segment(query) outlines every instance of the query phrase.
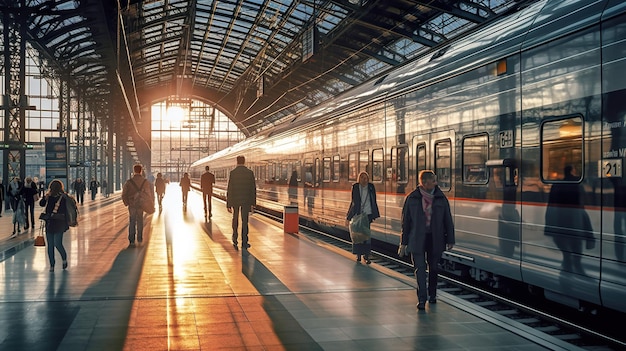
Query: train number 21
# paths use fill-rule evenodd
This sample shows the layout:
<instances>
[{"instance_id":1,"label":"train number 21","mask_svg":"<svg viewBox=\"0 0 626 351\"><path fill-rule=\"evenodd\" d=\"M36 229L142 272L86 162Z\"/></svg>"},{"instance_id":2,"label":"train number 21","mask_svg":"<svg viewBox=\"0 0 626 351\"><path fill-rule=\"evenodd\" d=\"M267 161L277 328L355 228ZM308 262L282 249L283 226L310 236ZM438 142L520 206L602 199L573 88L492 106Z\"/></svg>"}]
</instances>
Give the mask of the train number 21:
<instances>
[{"instance_id":1,"label":"train number 21","mask_svg":"<svg viewBox=\"0 0 626 351\"><path fill-rule=\"evenodd\" d=\"M599 160L599 178L603 178L622 177L622 158L616 159L605 159Z\"/></svg>"}]
</instances>

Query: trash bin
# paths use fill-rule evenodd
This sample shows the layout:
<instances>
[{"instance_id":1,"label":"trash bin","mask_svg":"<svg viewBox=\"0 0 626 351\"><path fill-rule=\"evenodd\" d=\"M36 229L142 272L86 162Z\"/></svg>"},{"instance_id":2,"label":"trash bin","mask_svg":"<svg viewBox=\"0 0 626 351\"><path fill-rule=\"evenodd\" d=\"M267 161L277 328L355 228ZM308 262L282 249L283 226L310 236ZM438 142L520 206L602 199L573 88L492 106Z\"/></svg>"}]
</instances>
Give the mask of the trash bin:
<instances>
[{"instance_id":1,"label":"trash bin","mask_svg":"<svg viewBox=\"0 0 626 351\"><path fill-rule=\"evenodd\" d=\"M297 233L299 230L299 222L298 205L288 205L284 207L283 220L284 229L284 233Z\"/></svg>"}]
</instances>

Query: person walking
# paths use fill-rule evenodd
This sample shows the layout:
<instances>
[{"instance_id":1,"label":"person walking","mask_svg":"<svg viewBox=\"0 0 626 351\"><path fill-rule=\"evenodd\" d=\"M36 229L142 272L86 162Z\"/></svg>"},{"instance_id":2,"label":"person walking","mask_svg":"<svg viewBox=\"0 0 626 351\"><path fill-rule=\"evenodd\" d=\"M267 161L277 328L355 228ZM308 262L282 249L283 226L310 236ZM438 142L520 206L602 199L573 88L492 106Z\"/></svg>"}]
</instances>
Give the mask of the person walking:
<instances>
[{"instance_id":1,"label":"person walking","mask_svg":"<svg viewBox=\"0 0 626 351\"><path fill-rule=\"evenodd\" d=\"M55 247L60 253L62 260L62 267L64 270L68 268L67 254L63 244L63 234L70 228L67 222L66 209L66 204L67 198L64 196L65 192L63 183L60 180L56 179L50 182L48 191L39 202L40 206L45 207L45 213L49 215L54 213L59 218L52 218L46 221L45 229L46 229L47 252L50 265L49 271L54 273L55 263Z\"/></svg>"},{"instance_id":2,"label":"person walking","mask_svg":"<svg viewBox=\"0 0 626 351\"><path fill-rule=\"evenodd\" d=\"M406 197L402 210L401 229L401 240L397 254L401 257L411 254L417 283L418 310L424 310L427 301L431 304L436 303L438 272L438 263L445 249L450 251L455 243L454 226L450 209L449 201L438 186L435 173L431 170L422 170L419 175L419 186Z\"/></svg>"},{"instance_id":3,"label":"person walking","mask_svg":"<svg viewBox=\"0 0 626 351\"><path fill-rule=\"evenodd\" d=\"M369 174L363 170L358 177L358 182L352 185L351 201L346 218L349 222L354 216L364 213L367 214L369 220L368 225L377 218L379 218L380 214L376 199L376 193L374 185L369 180ZM366 264L370 264L371 238L361 243L352 242L352 253L356 255L356 261L361 263L361 256L363 256Z\"/></svg>"},{"instance_id":4,"label":"person walking","mask_svg":"<svg viewBox=\"0 0 626 351\"><path fill-rule=\"evenodd\" d=\"M144 212L140 204L133 200L138 192L141 191L147 194L152 200L152 204L154 204L154 191L150 182L146 180L142 174L143 168L139 163L133 166L133 176L124 183L122 191L122 200L124 205L128 207L129 215L129 235L128 233L129 246L135 246L135 239L141 244L143 240L143 218Z\"/></svg>"},{"instance_id":5,"label":"person walking","mask_svg":"<svg viewBox=\"0 0 626 351\"><path fill-rule=\"evenodd\" d=\"M188 194L191 188L191 183L188 172L185 172L180 182L180 184L182 191L182 195L183 209L186 210L188 197Z\"/></svg>"},{"instance_id":6,"label":"person walking","mask_svg":"<svg viewBox=\"0 0 626 351\"><path fill-rule=\"evenodd\" d=\"M205 215L205 219L212 217L212 204L213 184L215 184L215 177L213 173L209 172L210 167L206 165L204 172L201 177L201 187L203 195L204 211Z\"/></svg>"},{"instance_id":7,"label":"person walking","mask_svg":"<svg viewBox=\"0 0 626 351\"><path fill-rule=\"evenodd\" d=\"M10 208L14 211L17 209L19 199L21 199L21 197L22 183L18 177L14 177L9 183L7 187L7 193L9 197Z\"/></svg>"},{"instance_id":8,"label":"person walking","mask_svg":"<svg viewBox=\"0 0 626 351\"><path fill-rule=\"evenodd\" d=\"M160 173L157 173L157 177L155 180L155 190L157 194L157 198L159 209L159 211L162 211L162 200L164 196L166 187L166 183L162 176L162 173L158 172Z\"/></svg>"},{"instance_id":9,"label":"person walking","mask_svg":"<svg viewBox=\"0 0 626 351\"><path fill-rule=\"evenodd\" d=\"M86 190L86 185L84 181L80 177L75 180L74 185L74 191L76 195L76 199L78 203L83 204L84 200L84 194Z\"/></svg>"},{"instance_id":10,"label":"person walking","mask_svg":"<svg viewBox=\"0 0 626 351\"><path fill-rule=\"evenodd\" d=\"M103 197L108 198L109 196L109 194L107 190L108 184L106 179L103 179L102 183L101 184L101 190Z\"/></svg>"},{"instance_id":11,"label":"person walking","mask_svg":"<svg viewBox=\"0 0 626 351\"><path fill-rule=\"evenodd\" d=\"M92 201L95 200L98 189L100 187L100 183L93 177L92 176L89 187L91 193L91 197Z\"/></svg>"},{"instance_id":12,"label":"person walking","mask_svg":"<svg viewBox=\"0 0 626 351\"><path fill-rule=\"evenodd\" d=\"M25 220L24 229L26 230L30 228L35 226L34 208L35 202L39 200L37 184L33 181L31 177L27 177L22 188L20 193L24 201L25 209Z\"/></svg>"},{"instance_id":13,"label":"person walking","mask_svg":"<svg viewBox=\"0 0 626 351\"><path fill-rule=\"evenodd\" d=\"M241 215L241 224L242 228L241 232L242 248L245 250L250 247L248 240L249 227L248 226L249 214L253 211L256 204L256 187L255 178L253 172L245 166L245 156L237 156L237 166L230 172L227 187L227 198L226 205L229 213L233 213L232 222L232 230L233 228L232 241L233 245L237 250L238 246L238 233L239 215Z\"/></svg>"}]
</instances>

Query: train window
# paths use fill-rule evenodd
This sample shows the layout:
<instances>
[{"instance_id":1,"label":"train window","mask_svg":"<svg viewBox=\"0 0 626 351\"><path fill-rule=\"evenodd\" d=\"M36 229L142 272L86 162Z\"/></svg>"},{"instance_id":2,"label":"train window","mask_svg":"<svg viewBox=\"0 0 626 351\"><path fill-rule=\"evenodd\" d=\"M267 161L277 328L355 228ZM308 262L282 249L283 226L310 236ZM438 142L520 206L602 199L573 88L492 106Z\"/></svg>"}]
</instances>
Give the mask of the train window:
<instances>
[{"instance_id":1,"label":"train window","mask_svg":"<svg viewBox=\"0 0 626 351\"><path fill-rule=\"evenodd\" d=\"M359 173L365 171L369 173L367 174L371 173L369 169L368 168L369 158L368 151L362 151L360 152L359 153Z\"/></svg>"},{"instance_id":2,"label":"train window","mask_svg":"<svg viewBox=\"0 0 626 351\"><path fill-rule=\"evenodd\" d=\"M392 158L391 162L392 166L392 180L401 183L406 183L408 180L408 146L397 146L392 149Z\"/></svg>"},{"instance_id":3,"label":"train window","mask_svg":"<svg viewBox=\"0 0 626 351\"><path fill-rule=\"evenodd\" d=\"M463 143L462 157L463 167L463 182L469 184L486 184L488 181L488 171L485 163L488 159L488 137L487 133L482 135L477 135L464 138Z\"/></svg>"},{"instance_id":4,"label":"train window","mask_svg":"<svg viewBox=\"0 0 626 351\"><path fill-rule=\"evenodd\" d=\"M301 180L301 161L296 161L294 164L294 169L297 173L297 179L299 183Z\"/></svg>"},{"instance_id":5,"label":"train window","mask_svg":"<svg viewBox=\"0 0 626 351\"><path fill-rule=\"evenodd\" d=\"M288 164L281 164L280 167L281 167L280 178L279 180L285 182L287 182L288 181L289 173L290 170Z\"/></svg>"},{"instance_id":6,"label":"train window","mask_svg":"<svg viewBox=\"0 0 626 351\"><path fill-rule=\"evenodd\" d=\"M544 181L550 182L562 180L577 182L582 179L583 161L583 125L581 116L575 117L548 121L542 124L541 129L541 135L542 177ZM568 176L565 173L566 166L568 169Z\"/></svg>"},{"instance_id":7,"label":"train window","mask_svg":"<svg viewBox=\"0 0 626 351\"><path fill-rule=\"evenodd\" d=\"M349 169L348 178L349 181L356 181L357 173L358 173L357 160L357 153L353 153L348 155L348 165Z\"/></svg>"},{"instance_id":8,"label":"train window","mask_svg":"<svg viewBox=\"0 0 626 351\"><path fill-rule=\"evenodd\" d=\"M340 172L340 156L338 155L334 155L333 157L332 166L332 170L333 170L332 174L332 178L333 182L339 182Z\"/></svg>"},{"instance_id":9,"label":"train window","mask_svg":"<svg viewBox=\"0 0 626 351\"><path fill-rule=\"evenodd\" d=\"M450 140L444 140L442 141L437 141L435 144L435 173L437 177L439 187L443 190L451 190L451 168L452 164L451 155L451 144Z\"/></svg>"},{"instance_id":10,"label":"train window","mask_svg":"<svg viewBox=\"0 0 626 351\"><path fill-rule=\"evenodd\" d=\"M384 166L383 161L384 151L381 147L380 149L376 149L372 151L372 167L371 182L379 182L383 180L383 170Z\"/></svg>"},{"instance_id":11,"label":"train window","mask_svg":"<svg viewBox=\"0 0 626 351\"><path fill-rule=\"evenodd\" d=\"M426 145L423 143L421 143L416 146L416 173L414 174L419 174L420 171L427 169L426 160Z\"/></svg>"},{"instance_id":12,"label":"train window","mask_svg":"<svg viewBox=\"0 0 626 351\"><path fill-rule=\"evenodd\" d=\"M329 157L324 157L323 160L323 179L322 177L323 182L330 182L331 176L331 158Z\"/></svg>"}]
</instances>

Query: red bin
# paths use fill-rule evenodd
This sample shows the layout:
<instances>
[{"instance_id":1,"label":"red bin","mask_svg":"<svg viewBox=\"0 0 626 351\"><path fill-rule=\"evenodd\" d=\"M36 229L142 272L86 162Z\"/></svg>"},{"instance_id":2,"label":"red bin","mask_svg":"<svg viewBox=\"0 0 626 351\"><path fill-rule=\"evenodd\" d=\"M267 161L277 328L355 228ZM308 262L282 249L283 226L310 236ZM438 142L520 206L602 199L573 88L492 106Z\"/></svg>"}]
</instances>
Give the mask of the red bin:
<instances>
[{"instance_id":1,"label":"red bin","mask_svg":"<svg viewBox=\"0 0 626 351\"><path fill-rule=\"evenodd\" d=\"M299 230L299 222L298 205L288 205L284 207L283 221L284 229L284 233L297 233Z\"/></svg>"}]
</instances>

